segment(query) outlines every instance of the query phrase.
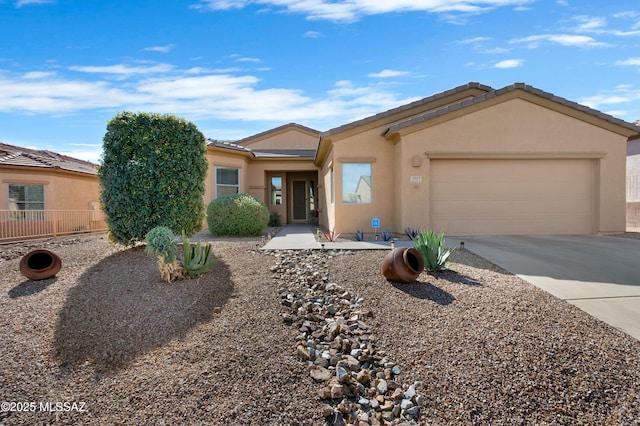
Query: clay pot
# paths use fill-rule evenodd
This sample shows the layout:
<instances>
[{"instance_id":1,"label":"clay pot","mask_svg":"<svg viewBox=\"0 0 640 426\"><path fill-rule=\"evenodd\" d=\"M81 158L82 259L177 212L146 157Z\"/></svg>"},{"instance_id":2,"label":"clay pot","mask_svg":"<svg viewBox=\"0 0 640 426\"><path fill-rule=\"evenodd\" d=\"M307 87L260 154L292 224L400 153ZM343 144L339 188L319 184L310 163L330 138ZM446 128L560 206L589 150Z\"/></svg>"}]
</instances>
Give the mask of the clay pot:
<instances>
[{"instance_id":1,"label":"clay pot","mask_svg":"<svg viewBox=\"0 0 640 426\"><path fill-rule=\"evenodd\" d=\"M51 251L43 249L39 249L30 252L22 257L19 265L21 273L27 278L33 280L41 280L53 277L59 272L62 266L62 262L60 257Z\"/></svg>"},{"instance_id":2,"label":"clay pot","mask_svg":"<svg viewBox=\"0 0 640 426\"><path fill-rule=\"evenodd\" d=\"M393 250L384 257L381 269L384 276L390 281L401 283L410 283L415 281L424 268L424 263L421 255L415 248L402 248L400 247Z\"/></svg>"}]
</instances>

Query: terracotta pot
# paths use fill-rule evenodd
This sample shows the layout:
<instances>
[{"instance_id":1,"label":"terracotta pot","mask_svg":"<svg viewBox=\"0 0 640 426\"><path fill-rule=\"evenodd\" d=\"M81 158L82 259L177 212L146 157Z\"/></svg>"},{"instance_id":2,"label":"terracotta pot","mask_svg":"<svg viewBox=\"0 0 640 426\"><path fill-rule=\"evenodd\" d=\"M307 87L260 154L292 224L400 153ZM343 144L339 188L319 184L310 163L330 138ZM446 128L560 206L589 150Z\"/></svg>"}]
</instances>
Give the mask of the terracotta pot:
<instances>
[{"instance_id":1,"label":"terracotta pot","mask_svg":"<svg viewBox=\"0 0 640 426\"><path fill-rule=\"evenodd\" d=\"M415 281L424 268L424 263L421 255L415 248L402 248L400 247L393 250L384 257L381 269L384 276L390 281L402 283L410 283Z\"/></svg>"},{"instance_id":2,"label":"terracotta pot","mask_svg":"<svg viewBox=\"0 0 640 426\"><path fill-rule=\"evenodd\" d=\"M62 266L62 262L60 257L51 251L43 249L39 249L30 252L24 256L22 258L19 265L21 273L27 278L33 280L41 280L53 277L59 272Z\"/></svg>"}]
</instances>

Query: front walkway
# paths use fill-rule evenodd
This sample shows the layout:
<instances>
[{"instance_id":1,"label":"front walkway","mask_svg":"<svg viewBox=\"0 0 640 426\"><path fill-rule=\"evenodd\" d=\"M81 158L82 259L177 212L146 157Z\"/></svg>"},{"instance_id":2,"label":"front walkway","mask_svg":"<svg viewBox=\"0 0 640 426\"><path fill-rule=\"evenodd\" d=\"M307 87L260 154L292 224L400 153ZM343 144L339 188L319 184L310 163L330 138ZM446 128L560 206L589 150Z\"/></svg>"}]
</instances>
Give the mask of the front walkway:
<instances>
[{"instance_id":1,"label":"front walkway","mask_svg":"<svg viewBox=\"0 0 640 426\"><path fill-rule=\"evenodd\" d=\"M288 224L281 229L261 250L292 250L307 249L320 250L324 249L329 250L389 250L391 247L391 241L355 241L345 240L337 242L317 241L315 234L317 228L312 225L306 225ZM394 242L395 247L412 247L413 243L408 240L398 240Z\"/></svg>"}]
</instances>

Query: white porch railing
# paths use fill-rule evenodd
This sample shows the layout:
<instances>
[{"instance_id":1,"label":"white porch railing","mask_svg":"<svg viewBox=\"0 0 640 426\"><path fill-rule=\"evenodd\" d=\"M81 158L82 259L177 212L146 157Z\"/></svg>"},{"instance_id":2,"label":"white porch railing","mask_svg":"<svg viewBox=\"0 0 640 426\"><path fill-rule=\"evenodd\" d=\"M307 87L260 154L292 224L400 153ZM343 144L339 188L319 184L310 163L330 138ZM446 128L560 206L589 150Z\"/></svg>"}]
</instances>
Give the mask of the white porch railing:
<instances>
[{"instance_id":1,"label":"white porch railing","mask_svg":"<svg viewBox=\"0 0 640 426\"><path fill-rule=\"evenodd\" d=\"M640 202L640 175L631 175L627 176L626 187L626 198L627 202Z\"/></svg>"},{"instance_id":2,"label":"white porch railing","mask_svg":"<svg viewBox=\"0 0 640 426\"><path fill-rule=\"evenodd\" d=\"M104 219L104 213L100 210L0 210L0 243L13 242L34 238L47 237L53 237L72 234L107 231L107 225Z\"/></svg>"}]
</instances>

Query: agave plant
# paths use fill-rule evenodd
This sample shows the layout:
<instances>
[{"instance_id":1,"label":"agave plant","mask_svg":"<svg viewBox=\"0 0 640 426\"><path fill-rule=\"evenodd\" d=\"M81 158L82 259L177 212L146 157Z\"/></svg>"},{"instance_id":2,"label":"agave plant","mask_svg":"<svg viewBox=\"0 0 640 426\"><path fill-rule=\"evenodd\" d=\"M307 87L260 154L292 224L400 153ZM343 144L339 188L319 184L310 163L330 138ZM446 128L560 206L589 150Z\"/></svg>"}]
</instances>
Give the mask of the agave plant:
<instances>
[{"instance_id":1,"label":"agave plant","mask_svg":"<svg viewBox=\"0 0 640 426\"><path fill-rule=\"evenodd\" d=\"M210 269L218 260L212 256L212 248L211 244L202 245L202 244L199 240L196 245L192 244L183 232L183 266L187 274L192 277L200 275Z\"/></svg>"},{"instance_id":2,"label":"agave plant","mask_svg":"<svg viewBox=\"0 0 640 426\"><path fill-rule=\"evenodd\" d=\"M383 240L386 241L390 241L393 236L393 233L387 229L382 234Z\"/></svg>"},{"instance_id":3,"label":"agave plant","mask_svg":"<svg viewBox=\"0 0 640 426\"><path fill-rule=\"evenodd\" d=\"M437 234L432 230L426 230L418 233L417 237L413 239L414 243L414 248L420 252L424 261L425 269L428 271L442 271L447 269L447 262L449 257L453 251L451 248L447 249L444 248L444 233Z\"/></svg>"},{"instance_id":4,"label":"agave plant","mask_svg":"<svg viewBox=\"0 0 640 426\"><path fill-rule=\"evenodd\" d=\"M357 241L363 241L364 239L364 231L360 229L358 229L355 234L355 237Z\"/></svg>"},{"instance_id":5,"label":"agave plant","mask_svg":"<svg viewBox=\"0 0 640 426\"><path fill-rule=\"evenodd\" d=\"M414 240L418 235L420 230L409 227L408 226L405 230L405 234L412 240Z\"/></svg>"}]
</instances>

